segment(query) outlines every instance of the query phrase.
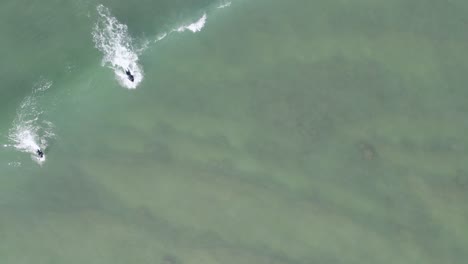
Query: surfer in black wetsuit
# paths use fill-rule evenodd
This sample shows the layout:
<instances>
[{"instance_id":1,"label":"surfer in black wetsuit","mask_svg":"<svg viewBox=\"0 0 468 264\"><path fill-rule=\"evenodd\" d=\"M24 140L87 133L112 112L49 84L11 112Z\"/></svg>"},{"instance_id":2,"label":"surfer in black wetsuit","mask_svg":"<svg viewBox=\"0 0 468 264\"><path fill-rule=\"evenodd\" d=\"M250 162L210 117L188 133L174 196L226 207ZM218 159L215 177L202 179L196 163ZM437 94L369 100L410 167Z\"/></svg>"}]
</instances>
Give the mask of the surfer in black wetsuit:
<instances>
[{"instance_id":1,"label":"surfer in black wetsuit","mask_svg":"<svg viewBox=\"0 0 468 264\"><path fill-rule=\"evenodd\" d=\"M129 80L133 82L134 80L134 74L133 76L129 69L128 68L125 72Z\"/></svg>"},{"instance_id":2,"label":"surfer in black wetsuit","mask_svg":"<svg viewBox=\"0 0 468 264\"><path fill-rule=\"evenodd\" d=\"M44 152L40 149L39 148L36 152L39 157L42 158L43 158L44 154Z\"/></svg>"}]
</instances>

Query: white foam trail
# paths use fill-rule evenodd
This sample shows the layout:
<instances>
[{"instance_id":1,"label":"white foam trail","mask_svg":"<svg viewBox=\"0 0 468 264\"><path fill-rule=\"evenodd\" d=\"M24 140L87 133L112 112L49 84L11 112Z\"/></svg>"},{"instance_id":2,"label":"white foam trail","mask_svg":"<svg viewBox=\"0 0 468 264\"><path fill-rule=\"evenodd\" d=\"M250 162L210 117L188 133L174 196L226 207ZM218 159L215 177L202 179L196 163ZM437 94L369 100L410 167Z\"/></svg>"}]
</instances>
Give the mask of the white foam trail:
<instances>
[{"instance_id":1,"label":"white foam trail","mask_svg":"<svg viewBox=\"0 0 468 264\"><path fill-rule=\"evenodd\" d=\"M224 3L219 5L217 8L219 9L224 8L231 6L232 3L229 1L228 1Z\"/></svg>"},{"instance_id":2,"label":"white foam trail","mask_svg":"<svg viewBox=\"0 0 468 264\"><path fill-rule=\"evenodd\" d=\"M189 30L195 33L201 31L202 29L205 25L207 17L206 12L200 19L193 23L192 24L180 26L180 27L175 30L179 32L184 32L185 30Z\"/></svg>"},{"instance_id":3,"label":"white foam trail","mask_svg":"<svg viewBox=\"0 0 468 264\"><path fill-rule=\"evenodd\" d=\"M128 29L126 25L119 22L116 18L112 16L108 8L107 8L102 5L97 6L98 15L98 19L96 23L92 34L95 45L104 55L102 61L102 66L107 66L114 70L115 75L119 83L124 87L131 89L135 89L143 79L143 72L142 68L138 63L138 53L140 53L144 50L145 46L140 49L135 49L133 45L132 40L128 33ZM128 68L135 78L133 82L129 80L125 72Z\"/></svg>"},{"instance_id":4,"label":"white foam trail","mask_svg":"<svg viewBox=\"0 0 468 264\"><path fill-rule=\"evenodd\" d=\"M11 144L5 145L5 147L13 147L22 152L30 153L33 159L41 165L45 160L45 155L41 158L37 156L36 152L39 148L44 152L47 148L47 140L54 137L53 128L53 124L42 117L43 112L38 102L38 98L40 98L45 91L51 87L52 83L45 81L40 81L33 89L32 95L26 97L21 104L17 111L17 115L9 132L8 138L9 138ZM18 162L14 164L22 164Z\"/></svg>"}]
</instances>

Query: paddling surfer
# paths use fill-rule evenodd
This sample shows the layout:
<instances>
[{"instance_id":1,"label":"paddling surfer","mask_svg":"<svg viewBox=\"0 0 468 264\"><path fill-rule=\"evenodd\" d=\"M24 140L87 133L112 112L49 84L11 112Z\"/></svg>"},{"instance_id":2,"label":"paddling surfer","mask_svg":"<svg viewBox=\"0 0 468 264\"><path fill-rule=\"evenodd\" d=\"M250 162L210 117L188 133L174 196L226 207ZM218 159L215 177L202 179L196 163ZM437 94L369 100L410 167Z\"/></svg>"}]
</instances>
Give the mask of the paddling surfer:
<instances>
[{"instance_id":1,"label":"paddling surfer","mask_svg":"<svg viewBox=\"0 0 468 264\"><path fill-rule=\"evenodd\" d=\"M44 157L44 152L40 149L39 148L36 152L39 157L42 158Z\"/></svg>"},{"instance_id":2,"label":"paddling surfer","mask_svg":"<svg viewBox=\"0 0 468 264\"><path fill-rule=\"evenodd\" d=\"M131 82L134 82L134 74L133 76L129 69L128 68L125 72L128 78Z\"/></svg>"}]
</instances>

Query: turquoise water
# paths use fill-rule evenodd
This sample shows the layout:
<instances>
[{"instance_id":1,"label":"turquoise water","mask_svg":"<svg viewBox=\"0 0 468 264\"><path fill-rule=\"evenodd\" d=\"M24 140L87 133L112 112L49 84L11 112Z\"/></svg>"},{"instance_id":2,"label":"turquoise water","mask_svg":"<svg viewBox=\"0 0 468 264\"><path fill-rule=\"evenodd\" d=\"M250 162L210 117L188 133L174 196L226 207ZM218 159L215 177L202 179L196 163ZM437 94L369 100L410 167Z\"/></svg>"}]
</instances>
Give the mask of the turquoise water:
<instances>
[{"instance_id":1,"label":"turquoise water","mask_svg":"<svg viewBox=\"0 0 468 264\"><path fill-rule=\"evenodd\" d=\"M466 32L468 4L462 1L284 1L276 0L242 1L88 1L6 1L0 3L0 69L0 263L299 263L464 263L468 256L468 208L468 135L468 89L468 36ZM130 66L139 83L127 83L123 71ZM32 153L37 145L45 150L47 160L40 162ZM196 33L185 27L200 21L206 14L206 20Z\"/></svg>"}]
</instances>

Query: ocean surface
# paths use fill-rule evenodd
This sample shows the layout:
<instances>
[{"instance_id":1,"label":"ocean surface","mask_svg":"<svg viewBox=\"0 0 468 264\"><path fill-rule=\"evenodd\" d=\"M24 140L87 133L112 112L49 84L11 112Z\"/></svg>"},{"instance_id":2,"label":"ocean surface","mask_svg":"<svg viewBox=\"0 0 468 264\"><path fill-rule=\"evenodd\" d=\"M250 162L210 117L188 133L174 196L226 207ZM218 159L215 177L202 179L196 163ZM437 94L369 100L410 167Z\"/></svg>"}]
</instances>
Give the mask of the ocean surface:
<instances>
[{"instance_id":1,"label":"ocean surface","mask_svg":"<svg viewBox=\"0 0 468 264\"><path fill-rule=\"evenodd\" d=\"M0 5L0 263L5 264L138 264L142 263L179 264L376 264L437 264L466 263L468 253L468 1L424 1L269 0L145 0L133 1L111 0L41 1L5 0ZM133 82L126 77L127 69L135 77ZM36 155L37 148L45 152L43 159Z\"/></svg>"}]
</instances>

